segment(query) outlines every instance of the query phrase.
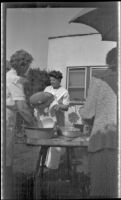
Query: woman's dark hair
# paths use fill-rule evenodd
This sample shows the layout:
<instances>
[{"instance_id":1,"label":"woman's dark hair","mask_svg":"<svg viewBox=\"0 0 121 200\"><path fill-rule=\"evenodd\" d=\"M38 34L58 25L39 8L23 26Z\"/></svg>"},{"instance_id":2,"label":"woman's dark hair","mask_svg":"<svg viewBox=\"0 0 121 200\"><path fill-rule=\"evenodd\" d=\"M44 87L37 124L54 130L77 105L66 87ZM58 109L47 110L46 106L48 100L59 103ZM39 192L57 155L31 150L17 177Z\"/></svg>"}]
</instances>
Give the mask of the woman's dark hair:
<instances>
[{"instance_id":1,"label":"woman's dark hair","mask_svg":"<svg viewBox=\"0 0 121 200\"><path fill-rule=\"evenodd\" d=\"M49 76L52 77L53 77L60 80L63 78L62 73L60 71L56 71L54 70L50 72L49 71Z\"/></svg>"},{"instance_id":2,"label":"woman's dark hair","mask_svg":"<svg viewBox=\"0 0 121 200\"><path fill-rule=\"evenodd\" d=\"M108 53L106 57L106 63L110 66L108 67L115 71L117 68L118 61L117 63L118 59L117 54L118 56L117 52L118 53L116 46L115 48L111 49Z\"/></svg>"},{"instance_id":3,"label":"woman's dark hair","mask_svg":"<svg viewBox=\"0 0 121 200\"><path fill-rule=\"evenodd\" d=\"M15 69L18 75L23 75L29 67L33 60L33 59L32 55L27 52L28 51L23 50L19 50L17 51L12 55L10 59L10 63L11 67Z\"/></svg>"}]
</instances>

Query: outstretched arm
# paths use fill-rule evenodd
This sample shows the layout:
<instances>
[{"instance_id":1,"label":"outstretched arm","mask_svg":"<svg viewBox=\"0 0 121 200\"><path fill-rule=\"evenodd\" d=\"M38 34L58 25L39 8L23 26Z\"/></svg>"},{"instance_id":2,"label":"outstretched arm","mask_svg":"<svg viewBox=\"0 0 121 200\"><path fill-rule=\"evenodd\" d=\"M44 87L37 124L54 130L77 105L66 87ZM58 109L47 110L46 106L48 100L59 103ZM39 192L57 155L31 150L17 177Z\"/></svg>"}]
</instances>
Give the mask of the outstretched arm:
<instances>
[{"instance_id":1,"label":"outstretched arm","mask_svg":"<svg viewBox=\"0 0 121 200\"><path fill-rule=\"evenodd\" d=\"M30 109L26 103L26 101L22 100L24 101L17 100L16 103L17 110L25 121L32 126L36 126L37 124L37 123L34 117L33 117L31 112Z\"/></svg>"}]
</instances>

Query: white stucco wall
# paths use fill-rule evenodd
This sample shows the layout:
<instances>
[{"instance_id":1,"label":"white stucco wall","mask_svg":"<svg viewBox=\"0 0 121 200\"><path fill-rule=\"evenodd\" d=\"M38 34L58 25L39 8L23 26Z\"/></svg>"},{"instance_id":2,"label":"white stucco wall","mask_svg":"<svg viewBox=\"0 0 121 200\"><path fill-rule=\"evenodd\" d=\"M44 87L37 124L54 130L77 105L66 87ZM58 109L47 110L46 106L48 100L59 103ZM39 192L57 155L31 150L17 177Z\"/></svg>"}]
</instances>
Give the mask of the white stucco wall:
<instances>
[{"instance_id":1,"label":"white stucco wall","mask_svg":"<svg viewBox=\"0 0 121 200\"><path fill-rule=\"evenodd\" d=\"M102 41L101 39L101 35L97 34L95 35L67 37L57 38L53 39L49 39L48 48L48 61L47 66L48 70L50 70L54 69L59 70L63 73L63 77L62 84L65 88L66 80L66 67L69 66L86 66L93 65L105 65L105 58L107 53L112 47L116 46L116 42Z\"/></svg>"},{"instance_id":2,"label":"white stucco wall","mask_svg":"<svg viewBox=\"0 0 121 200\"><path fill-rule=\"evenodd\" d=\"M48 60L47 69L50 70L58 70L62 72L63 73L62 86L66 88L66 70L67 66L96 66L105 65L105 60L107 52L112 48L116 46L116 42L102 41L101 39L101 35L97 34L95 35L69 37L55 38L49 39L48 50ZM72 112L76 112L79 115L78 110L80 106L76 105L77 106L71 106L68 111L69 112L65 112L65 117L66 125L71 125L71 124L68 119L68 114ZM77 123L81 123L81 120L80 115Z\"/></svg>"}]
</instances>

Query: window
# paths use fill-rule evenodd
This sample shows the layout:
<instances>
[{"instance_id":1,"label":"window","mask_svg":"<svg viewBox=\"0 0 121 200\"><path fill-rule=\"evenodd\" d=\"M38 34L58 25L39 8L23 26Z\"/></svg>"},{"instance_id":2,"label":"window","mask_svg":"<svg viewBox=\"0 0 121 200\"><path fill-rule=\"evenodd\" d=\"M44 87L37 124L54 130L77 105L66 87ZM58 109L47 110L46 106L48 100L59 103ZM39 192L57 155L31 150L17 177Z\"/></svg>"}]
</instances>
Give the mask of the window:
<instances>
[{"instance_id":1,"label":"window","mask_svg":"<svg viewBox=\"0 0 121 200\"><path fill-rule=\"evenodd\" d=\"M83 67L83 66L78 67L74 66L75 67L67 67L67 88L69 92L71 104L77 105L79 104L83 104L86 98L88 90L90 80L92 76L98 77L98 79L101 75L107 68L107 66L87 66Z\"/></svg>"},{"instance_id":2,"label":"window","mask_svg":"<svg viewBox=\"0 0 121 200\"><path fill-rule=\"evenodd\" d=\"M105 71L108 67L106 66L102 66L98 67L91 67L90 70L90 80L92 76L98 77L99 78Z\"/></svg>"},{"instance_id":3,"label":"window","mask_svg":"<svg viewBox=\"0 0 121 200\"><path fill-rule=\"evenodd\" d=\"M86 70L87 72L86 67L68 67L67 70L67 88L69 92L70 96L70 101L74 103L79 103L83 102L86 97Z\"/></svg>"}]
</instances>

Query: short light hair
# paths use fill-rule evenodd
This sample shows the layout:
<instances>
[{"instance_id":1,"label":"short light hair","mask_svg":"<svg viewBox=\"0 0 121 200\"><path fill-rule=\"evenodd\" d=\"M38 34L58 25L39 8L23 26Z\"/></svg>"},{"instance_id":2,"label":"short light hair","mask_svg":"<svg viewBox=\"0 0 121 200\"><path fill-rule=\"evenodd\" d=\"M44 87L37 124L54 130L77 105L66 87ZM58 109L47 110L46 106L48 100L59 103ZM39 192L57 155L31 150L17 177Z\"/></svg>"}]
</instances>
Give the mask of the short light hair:
<instances>
[{"instance_id":1,"label":"short light hair","mask_svg":"<svg viewBox=\"0 0 121 200\"><path fill-rule=\"evenodd\" d=\"M19 50L14 53L11 57L10 59L10 63L11 67L15 69L18 75L20 75L24 72L22 71L26 71L29 67L33 60L33 58L31 54L30 54L26 51L22 49L23 50Z\"/></svg>"}]
</instances>

